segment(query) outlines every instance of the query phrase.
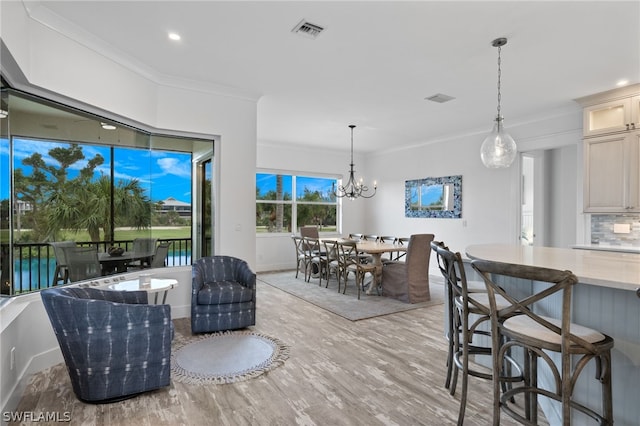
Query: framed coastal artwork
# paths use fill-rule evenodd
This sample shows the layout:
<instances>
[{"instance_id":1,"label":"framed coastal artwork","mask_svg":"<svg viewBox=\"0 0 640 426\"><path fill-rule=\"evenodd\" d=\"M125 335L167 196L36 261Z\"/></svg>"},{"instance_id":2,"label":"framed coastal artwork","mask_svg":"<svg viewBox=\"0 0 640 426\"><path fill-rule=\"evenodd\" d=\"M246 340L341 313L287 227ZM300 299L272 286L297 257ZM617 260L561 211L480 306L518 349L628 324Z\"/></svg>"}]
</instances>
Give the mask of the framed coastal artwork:
<instances>
[{"instance_id":1,"label":"framed coastal artwork","mask_svg":"<svg viewBox=\"0 0 640 426\"><path fill-rule=\"evenodd\" d=\"M421 179L405 181L405 216L412 218L462 218L462 175L454 175L456 176L433 177L429 177Z\"/></svg>"}]
</instances>

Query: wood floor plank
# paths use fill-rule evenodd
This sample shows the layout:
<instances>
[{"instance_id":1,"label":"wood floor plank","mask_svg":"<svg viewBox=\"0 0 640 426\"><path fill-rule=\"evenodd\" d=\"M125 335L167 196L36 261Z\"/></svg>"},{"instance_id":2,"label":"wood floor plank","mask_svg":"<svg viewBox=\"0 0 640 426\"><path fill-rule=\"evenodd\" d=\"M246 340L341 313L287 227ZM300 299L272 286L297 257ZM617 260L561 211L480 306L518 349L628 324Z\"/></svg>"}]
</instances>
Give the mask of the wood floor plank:
<instances>
[{"instance_id":1,"label":"wood floor plank","mask_svg":"<svg viewBox=\"0 0 640 426\"><path fill-rule=\"evenodd\" d=\"M257 289L258 294L257 323L253 330L278 338L290 347L289 359L281 366L259 377L242 382L222 385L189 385L173 380L171 386L124 401L106 405L83 404L74 397L64 365L60 364L35 375L22 398L18 410L38 412L70 410L72 425L227 425L232 426L259 425L433 425L456 424L460 396L451 396L443 386L446 373L446 342L443 336L443 305L438 305L352 322L259 281ZM465 425L486 425L491 423L491 383L471 378ZM189 319L175 319L176 341L185 340L190 333ZM502 425L513 425L508 419L503 419Z\"/></svg>"}]
</instances>

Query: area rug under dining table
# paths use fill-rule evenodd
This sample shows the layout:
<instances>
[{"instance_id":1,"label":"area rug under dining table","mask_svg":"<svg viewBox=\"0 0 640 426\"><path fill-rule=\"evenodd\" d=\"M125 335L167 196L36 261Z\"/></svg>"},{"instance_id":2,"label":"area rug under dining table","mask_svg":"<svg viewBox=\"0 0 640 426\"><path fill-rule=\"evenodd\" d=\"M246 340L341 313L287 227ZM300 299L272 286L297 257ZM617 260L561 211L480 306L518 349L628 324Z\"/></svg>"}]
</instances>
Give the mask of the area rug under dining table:
<instances>
[{"instance_id":1,"label":"area rug under dining table","mask_svg":"<svg viewBox=\"0 0 640 426\"><path fill-rule=\"evenodd\" d=\"M310 282L305 282L303 274L299 274L298 279L294 270L285 271L258 273L256 278L264 283L277 288L315 305L349 320L354 321L442 304L444 303L444 287L440 278L430 278L430 290L431 300L415 304L405 303L395 299L376 295L368 295L361 293L360 299L357 298L357 289L353 280L349 280L346 294L338 293L337 288L337 280L333 279L329 280L328 288L325 288L326 280L319 286L317 278L312 278Z\"/></svg>"}]
</instances>

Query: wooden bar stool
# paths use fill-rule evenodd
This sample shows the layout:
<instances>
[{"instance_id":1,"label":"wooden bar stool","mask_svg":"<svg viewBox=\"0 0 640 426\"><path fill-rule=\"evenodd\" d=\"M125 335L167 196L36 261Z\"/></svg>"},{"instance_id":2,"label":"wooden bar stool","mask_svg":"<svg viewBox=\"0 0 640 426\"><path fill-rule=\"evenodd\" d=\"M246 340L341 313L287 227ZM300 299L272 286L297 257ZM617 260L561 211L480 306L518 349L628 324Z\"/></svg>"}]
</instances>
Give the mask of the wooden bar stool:
<instances>
[{"instance_id":1,"label":"wooden bar stool","mask_svg":"<svg viewBox=\"0 0 640 426\"><path fill-rule=\"evenodd\" d=\"M559 402L561 406L562 425L568 426L572 425L572 416L574 409L587 415L580 418L580 425L589 416L601 425L613 425L611 370L611 350L614 345L613 339L597 331L570 322L572 287L579 281L572 272L538 267L480 260L473 260L472 267L481 274L486 284L490 302L493 358L494 425L499 425L501 410L524 425L537 425L538 396L546 397ZM602 400L599 412L579 402L573 395L573 390L578 377L590 361L595 361L596 379L600 382ZM522 348L524 356L525 385L501 391L499 374L505 354L514 348ZM495 281L505 277L524 280L523 286L531 286L532 294L516 297L502 289ZM543 360L549 372L541 376L546 383L539 384L538 371L538 360ZM552 318L543 314L552 306L561 306L560 318ZM510 403L511 398L523 394L525 398L524 408ZM509 305L503 308L496 303L498 297L508 300ZM557 355L555 362L552 355L555 351Z\"/></svg>"},{"instance_id":2,"label":"wooden bar stool","mask_svg":"<svg viewBox=\"0 0 640 426\"><path fill-rule=\"evenodd\" d=\"M462 373L462 386L460 400L460 405L457 425L463 425L468 391L468 377L472 376L487 380L492 380L492 367L484 368L477 364L472 367L470 360L480 356L486 356L487 365L492 365L492 355L489 299L484 283L471 285L467 281L462 258L460 253L450 251L443 243L433 241L430 246L436 254L439 268L444 278L444 283L448 298L447 333L449 348L447 363L448 370L445 385L451 395L455 395L458 375ZM511 368L505 368L505 375L502 379L503 386L515 382L523 381L523 375L517 363L508 356L504 358ZM496 298L502 306L508 306L508 301L500 301L500 297Z\"/></svg>"}]
</instances>

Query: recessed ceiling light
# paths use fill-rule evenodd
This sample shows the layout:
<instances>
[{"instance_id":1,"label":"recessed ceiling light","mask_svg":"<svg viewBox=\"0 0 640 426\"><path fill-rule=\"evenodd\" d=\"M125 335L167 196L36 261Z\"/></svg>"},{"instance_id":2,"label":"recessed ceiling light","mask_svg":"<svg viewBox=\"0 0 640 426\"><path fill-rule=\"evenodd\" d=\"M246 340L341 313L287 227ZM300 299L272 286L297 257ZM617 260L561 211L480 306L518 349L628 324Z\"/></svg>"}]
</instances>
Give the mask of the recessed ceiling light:
<instances>
[{"instance_id":1,"label":"recessed ceiling light","mask_svg":"<svg viewBox=\"0 0 640 426\"><path fill-rule=\"evenodd\" d=\"M116 126L107 123L101 122L101 127L106 130L115 130L116 128Z\"/></svg>"},{"instance_id":2,"label":"recessed ceiling light","mask_svg":"<svg viewBox=\"0 0 640 426\"><path fill-rule=\"evenodd\" d=\"M181 37L178 33L172 32L171 31L168 35L169 39L176 41L178 41L182 38Z\"/></svg>"},{"instance_id":3,"label":"recessed ceiling light","mask_svg":"<svg viewBox=\"0 0 640 426\"><path fill-rule=\"evenodd\" d=\"M8 115L8 111L0 109L0 118L6 118Z\"/></svg>"},{"instance_id":4,"label":"recessed ceiling light","mask_svg":"<svg viewBox=\"0 0 640 426\"><path fill-rule=\"evenodd\" d=\"M629 80L625 79L620 79L615 85L619 87L627 85L629 82Z\"/></svg>"}]
</instances>

